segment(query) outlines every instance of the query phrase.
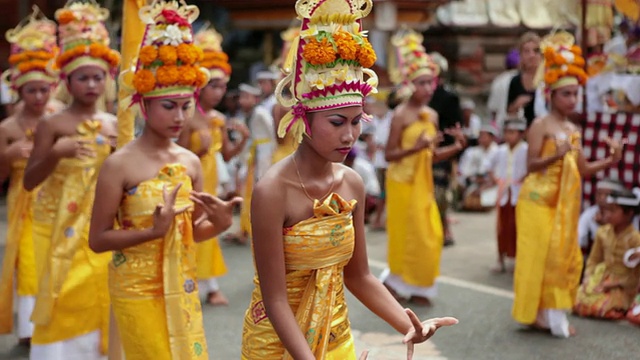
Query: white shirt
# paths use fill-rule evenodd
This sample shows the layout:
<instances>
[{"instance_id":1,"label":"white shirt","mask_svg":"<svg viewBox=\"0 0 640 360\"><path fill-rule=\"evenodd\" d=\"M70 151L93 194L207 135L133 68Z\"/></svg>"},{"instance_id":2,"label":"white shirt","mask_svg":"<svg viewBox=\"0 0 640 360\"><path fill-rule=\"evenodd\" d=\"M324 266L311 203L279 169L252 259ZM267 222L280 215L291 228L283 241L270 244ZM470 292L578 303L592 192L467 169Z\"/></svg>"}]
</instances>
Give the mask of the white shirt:
<instances>
[{"instance_id":1,"label":"white shirt","mask_svg":"<svg viewBox=\"0 0 640 360\"><path fill-rule=\"evenodd\" d=\"M491 158L498 148L497 143L493 143L486 149L481 146L476 146L466 149L461 157L459 165L460 182L464 184L467 178L478 175L486 174L488 172L487 163L487 159Z\"/></svg>"},{"instance_id":2,"label":"white shirt","mask_svg":"<svg viewBox=\"0 0 640 360\"><path fill-rule=\"evenodd\" d=\"M580 247L584 247L588 246L590 239L594 239L597 230L601 225L596 222L595 217L598 211L599 207L598 205L592 205L583 211L579 218L578 227L578 242Z\"/></svg>"},{"instance_id":3,"label":"white shirt","mask_svg":"<svg viewBox=\"0 0 640 360\"><path fill-rule=\"evenodd\" d=\"M0 102L2 105L13 104L16 100L14 92L11 89L9 85L6 81L0 81Z\"/></svg>"},{"instance_id":4,"label":"white shirt","mask_svg":"<svg viewBox=\"0 0 640 360\"><path fill-rule=\"evenodd\" d=\"M491 112L495 113L495 119L497 128L502 129L504 121L507 117L508 99L509 86L512 79L518 72L518 70L508 70L496 76L491 84L490 93L487 103L487 109Z\"/></svg>"},{"instance_id":5,"label":"white shirt","mask_svg":"<svg viewBox=\"0 0 640 360\"><path fill-rule=\"evenodd\" d=\"M256 180L260 179L271 165L272 154L275 148L276 143L273 117L267 112L265 108L261 106L257 106L254 110L251 116L248 124L250 132L250 141L248 145L249 149L255 145L256 150L256 154L254 159L255 169L254 175Z\"/></svg>"},{"instance_id":6,"label":"white shirt","mask_svg":"<svg viewBox=\"0 0 640 360\"><path fill-rule=\"evenodd\" d=\"M465 135L469 138L473 139L477 139L479 136L481 130L482 124L481 118L476 114L474 113L475 114L471 114L469 121L469 126L464 128L463 131Z\"/></svg>"},{"instance_id":7,"label":"white shirt","mask_svg":"<svg viewBox=\"0 0 640 360\"><path fill-rule=\"evenodd\" d=\"M527 160L528 144L522 141L512 149L506 143L499 145L493 156L487 158L487 162L486 167L498 181L508 184L511 194L511 205L516 205L522 181L527 174ZM499 206L503 206L507 204L508 194L505 190L499 202Z\"/></svg>"},{"instance_id":8,"label":"white shirt","mask_svg":"<svg viewBox=\"0 0 640 360\"><path fill-rule=\"evenodd\" d=\"M366 194L374 196L379 196L381 192L380 185L375 172L375 169L372 164L365 159L361 158L360 156L356 156L353 163L353 170L357 172L363 180L365 188Z\"/></svg>"},{"instance_id":9,"label":"white shirt","mask_svg":"<svg viewBox=\"0 0 640 360\"><path fill-rule=\"evenodd\" d=\"M373 122L375 125L374 141L376 146L382 148L376 150L373 161L373 164L376 169L385 169L389 166L385 159L385 153L384 148L386 145L388 140L393 112L389 110L382 118L374 117Z\"/></svg>"},{"instance_id":10,"label":"white shirt","mask_svg":"<svg viewBox=\"0 0 640 360\"><path fill-rule=\"evenodd\" d=\"M271 95L261 101L258 105L258 106L263 108L272 116L274 107L277 102L277 98L276 98L275 94L271 94Z\"/></svg>"}]
</instances>

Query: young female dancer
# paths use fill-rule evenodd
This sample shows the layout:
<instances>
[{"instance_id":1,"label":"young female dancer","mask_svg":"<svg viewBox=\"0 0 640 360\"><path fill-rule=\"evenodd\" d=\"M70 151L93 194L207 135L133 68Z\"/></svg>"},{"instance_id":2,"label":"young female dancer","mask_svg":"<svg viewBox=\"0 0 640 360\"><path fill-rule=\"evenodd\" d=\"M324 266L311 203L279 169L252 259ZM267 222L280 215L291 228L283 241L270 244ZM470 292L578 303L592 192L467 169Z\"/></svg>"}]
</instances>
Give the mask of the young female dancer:
<instances>
[{"instance_id":1,"label":"young female dancer","mask_svg":"<svg viewBox=\"0 0 640 360\"><path fill-rule=\"evenodd\" d=\"M375 52L362 34L359 20L371 11L372 1L327 0L314 7L301 0L296 3L297 14L303 19L299 44L291 50L298 54L292 73L278 84L277 94L281 94L284 86L289 85L293 99L278 99L293 110L281 120L279 135L284 136L288 129L301 144L293 155L275 164L256 185L251 206L254 256L257 272L252 299L245 316L242 351L242 359L355 359L355 351L348 318L344 290L345 286L366 306L405 336L410 359L414 343L424 342L441 326L455 324L454 318L435 319L421 323L412 311L403 309L386 289L369 271L366 252L364 221L365 192L363 182L355 172L341 164L359 136L363 110L363 98L375 88L377 80L375 73L368 69L375 62Z\"/></svg>"},{"instance_id":2,"label":"young female dancer","mask_svg":"<svg viewBox=\"0 0 640 360\"><path fill-rule=\"evenodd\" d=\"M146 359L207 359L208 355L196 278L195 243L211 238L231 225L233 207L240 199L224 202L203 191L203 176L199 158L195 154L173 142L179 135L186 120L192 117L195 107L194 92L208 83L208 74L197 64L203 54L192 42L192 22L198 17L198 8L174 1L157 1L140 10L141 18L147 27L131 84L123 81L122 85L134 89L133 104L141 107L146 123L141 136L123 147L107 159L99 175L89 237L91 248L96 252L114 251L109 268L109 292L118 330L127 360ZM181 34L179 38L161 29L173 29ZM120 77L127 80L127 73Z\"/></svg>"}]
</instances>

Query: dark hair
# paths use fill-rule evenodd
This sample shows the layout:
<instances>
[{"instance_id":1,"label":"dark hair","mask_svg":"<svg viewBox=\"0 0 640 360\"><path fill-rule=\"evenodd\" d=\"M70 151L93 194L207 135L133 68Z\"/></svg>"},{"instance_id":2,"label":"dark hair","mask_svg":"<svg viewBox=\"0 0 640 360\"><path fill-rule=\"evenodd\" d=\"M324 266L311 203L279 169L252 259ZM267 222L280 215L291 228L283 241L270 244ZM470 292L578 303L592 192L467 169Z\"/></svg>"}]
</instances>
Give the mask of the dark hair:
<instances>
[{"instance_id":1,"label":"dark hair","mask_svg":"<svg viewBox=\"0 0 640 360\"><path fill-rule=\"evenodd\" d=\"M401 103L401 99L398 98L397 93L398 88L393 88L395 89L392 89L388 96L387 101L387 105L391 111L392 110L394 109Z\"/></svg>"}]
</instances>

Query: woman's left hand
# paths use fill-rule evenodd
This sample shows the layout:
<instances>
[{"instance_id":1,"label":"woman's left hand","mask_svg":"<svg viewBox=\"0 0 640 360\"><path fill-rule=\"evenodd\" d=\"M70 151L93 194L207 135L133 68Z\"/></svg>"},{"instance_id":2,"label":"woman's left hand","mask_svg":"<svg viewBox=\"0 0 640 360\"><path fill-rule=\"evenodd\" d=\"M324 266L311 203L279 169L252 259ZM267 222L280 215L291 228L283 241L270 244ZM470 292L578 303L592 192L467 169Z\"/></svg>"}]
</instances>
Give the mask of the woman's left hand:
<instances>
[{"instance_id":1,"label":"woman's left hand","mask_svg":"<svg viewBox=\"0 0 640 360\"><path fill-rule=\"evenodd\" d=\"M450 127L452 128L445 129L445 134L449 135L455 138L455 142L459 144L462 148L466 147L467 141L466 134L465 136L464 132L459 123L457 123L455 127Z\"/></svg>"},{"instance_id":2,"label":"woman's left hand","mask_svg":"<svg viewBox=\"0 0 640 360\"><path fill-rule=\"evenodd\" d=\"M214 228L223 231L227 229L232 225L233 217L233 210L235 206L242 203L242 198L236 197L228 201L225 201L213 195L203 192L195 192L191 192L190 198L202 212L202 215L194 221L194 226L197 226L204 221L207 220L213 224Z\"/></svg>"},{"instance_id":3,"label":"woman's left hand","mask_svg":"<svg viewBox=\"0 0 640 360\"><path fill-rule=\"evenodd\" d=\"M434 318L421 322L415 313L409 309L405 309L405 311L411 320L412 326L405 335L403 341L407 346L407 360L411 360L413 358L414 344L421 343L432 337L439 328L443 326L449 326L457 324L458 320L452 317Z\"/></svg>"}]
</instances>

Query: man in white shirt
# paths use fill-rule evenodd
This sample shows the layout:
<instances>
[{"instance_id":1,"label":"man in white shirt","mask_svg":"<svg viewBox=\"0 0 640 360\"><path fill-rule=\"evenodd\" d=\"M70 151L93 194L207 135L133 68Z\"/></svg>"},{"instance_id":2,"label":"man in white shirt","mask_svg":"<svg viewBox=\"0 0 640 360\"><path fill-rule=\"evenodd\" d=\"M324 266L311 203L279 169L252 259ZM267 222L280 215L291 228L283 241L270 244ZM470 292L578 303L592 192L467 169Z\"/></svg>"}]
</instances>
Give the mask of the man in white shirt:
<instances>
[{"instance_id":1,"label":"man in white shirt","mask_svg":"<svg viewBox=\"0 0 640 360\"><path fill-rule=\"evenodd\" d=\"M462 111L463 121L462 127L464 132L468 139L471 146L475 146L477 142L482 124L481 118L475 113L476 105L474 101L470 99L463 99L461 102L461 107Z\"/></svg>"},{"instance_id":2,"label":"man in white shirt","mask_svg":"<svg viewBox=\"0 0 640 360\"><path fill-rule=\"evenodd\" d=\"M258 85L260 89L261 95L261 100L258 106L262 107L272 116L274 107L277 102L274 92L277 79L278 81L278 74L270 71L259 71L256 77Z\"/></svg>"}]
</instances>

